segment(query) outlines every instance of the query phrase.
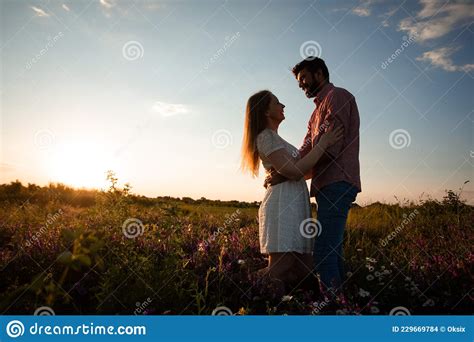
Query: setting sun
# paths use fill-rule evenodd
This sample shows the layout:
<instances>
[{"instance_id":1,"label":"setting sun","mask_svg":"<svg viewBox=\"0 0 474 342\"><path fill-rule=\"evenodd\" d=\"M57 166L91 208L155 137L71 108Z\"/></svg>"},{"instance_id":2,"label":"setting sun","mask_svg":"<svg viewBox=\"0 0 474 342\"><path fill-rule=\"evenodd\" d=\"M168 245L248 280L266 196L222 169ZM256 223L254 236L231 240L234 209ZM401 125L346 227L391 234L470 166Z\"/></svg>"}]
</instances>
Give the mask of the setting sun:
<instances>
[{"instance_id":1,"label":"setting sun","mask_svg":"<svg viewBox=\"0 0 474 342\"><path fill-rule=\"evenodd\" d=\"M100 144L78 142L59 146L51 152L50 160L47 164L50 169L49 171L52 181L64 183L75 187L98 188L102 188L105 184L105 172L112 167L111 162L105 150L100 147Z\"/></svg>"}]
</instances>

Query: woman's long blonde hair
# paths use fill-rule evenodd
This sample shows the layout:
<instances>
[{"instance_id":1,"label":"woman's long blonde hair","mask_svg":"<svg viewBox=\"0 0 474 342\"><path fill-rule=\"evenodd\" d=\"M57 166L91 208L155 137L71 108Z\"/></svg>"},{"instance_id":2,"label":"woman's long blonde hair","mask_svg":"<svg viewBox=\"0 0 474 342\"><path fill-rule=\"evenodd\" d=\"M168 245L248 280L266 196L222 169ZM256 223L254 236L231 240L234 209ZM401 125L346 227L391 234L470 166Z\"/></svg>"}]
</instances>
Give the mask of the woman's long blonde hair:
<instances>
[{"instance_id":1,"label":"woman's long blonde hair","mask_svg":"<svg viewBox=\"0 0 474 342\"><path fill-rule=\"evenodd\" d=\"M244 127L244 132L242 144L241 158L241 169L244 171L249 171L254 177L258 176L259 166L260 162L256 144L256 139L259 133L263 131L266 127L266 118L265 114L269 107L272 97L272 93L267 90L262 90L252 95L247 102Z\"/></svg>"}]
</instances>

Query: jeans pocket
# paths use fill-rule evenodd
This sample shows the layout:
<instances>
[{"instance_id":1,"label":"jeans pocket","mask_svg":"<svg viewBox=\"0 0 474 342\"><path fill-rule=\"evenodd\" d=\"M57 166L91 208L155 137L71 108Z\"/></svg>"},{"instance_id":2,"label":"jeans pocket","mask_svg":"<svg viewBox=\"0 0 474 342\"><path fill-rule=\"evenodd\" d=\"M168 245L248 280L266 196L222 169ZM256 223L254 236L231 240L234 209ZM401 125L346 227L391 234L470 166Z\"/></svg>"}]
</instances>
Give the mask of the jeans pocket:
<instances>
[{"instance_id":1,"label":"jeans pocket","mask_svg":"<svg viewBox=\"0 0 474 342\"><path fill-rule=\"evenodd\" d=\"M336 211L344 213L346 215L351 205L355 200L357 193L357 189L351 184L345 181L341 181L329 185L325 187L319 192L317 196L318 210L325 211Z\"/></svg>"}]
</instances>

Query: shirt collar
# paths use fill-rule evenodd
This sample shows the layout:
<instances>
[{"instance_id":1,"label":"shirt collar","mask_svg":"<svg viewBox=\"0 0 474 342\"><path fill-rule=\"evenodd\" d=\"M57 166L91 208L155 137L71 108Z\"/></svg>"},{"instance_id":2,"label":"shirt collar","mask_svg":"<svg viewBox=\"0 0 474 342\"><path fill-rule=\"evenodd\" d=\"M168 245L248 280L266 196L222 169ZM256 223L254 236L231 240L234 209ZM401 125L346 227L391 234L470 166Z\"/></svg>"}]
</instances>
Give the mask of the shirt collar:
<instances>
[{"instance_id":1,"label":"shirt collar","mask_svg":"<svg viewBox=\"0 0 474 342\"><path fill-rule=\"evenodd\" d=\"M324 86L317 94L315 97L314 102L316 105L320 104L329 92L331 90L335 87L334 86L331 82L329 82L324 85Z\"/></svg>"}]
</instances>

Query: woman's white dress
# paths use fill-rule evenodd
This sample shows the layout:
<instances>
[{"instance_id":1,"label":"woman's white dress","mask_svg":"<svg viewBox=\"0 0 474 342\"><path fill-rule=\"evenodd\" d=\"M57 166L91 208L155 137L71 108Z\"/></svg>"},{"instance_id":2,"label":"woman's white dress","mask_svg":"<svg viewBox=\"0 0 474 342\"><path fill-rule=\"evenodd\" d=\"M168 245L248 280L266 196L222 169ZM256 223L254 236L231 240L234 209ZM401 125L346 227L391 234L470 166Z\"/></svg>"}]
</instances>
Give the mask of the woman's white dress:
<instances>
[{"instance_id":1,"label":"woman's white dress","mask_svg":"<svg viewBox=\"0 0 474 342\"><path fill-rule=\"evenodd\" d=\"M303 179L296 181L287 181L267 188L264 198L260 206L258 214L259 218L259 236L261 252L265 254L271 253L282 252L312 253L314 239L306 237L303 225L309 224L308 220L311 219L311 209L308 189L305 180ZM282 138L274 131L270 129L266 129L257 136L257 149L264 168L268 171L272 166L268 158L269 155L279 149L285 148L290 155L297 160L299 154L297 148L290 144Z\"/></svg>"}]
</instances>

